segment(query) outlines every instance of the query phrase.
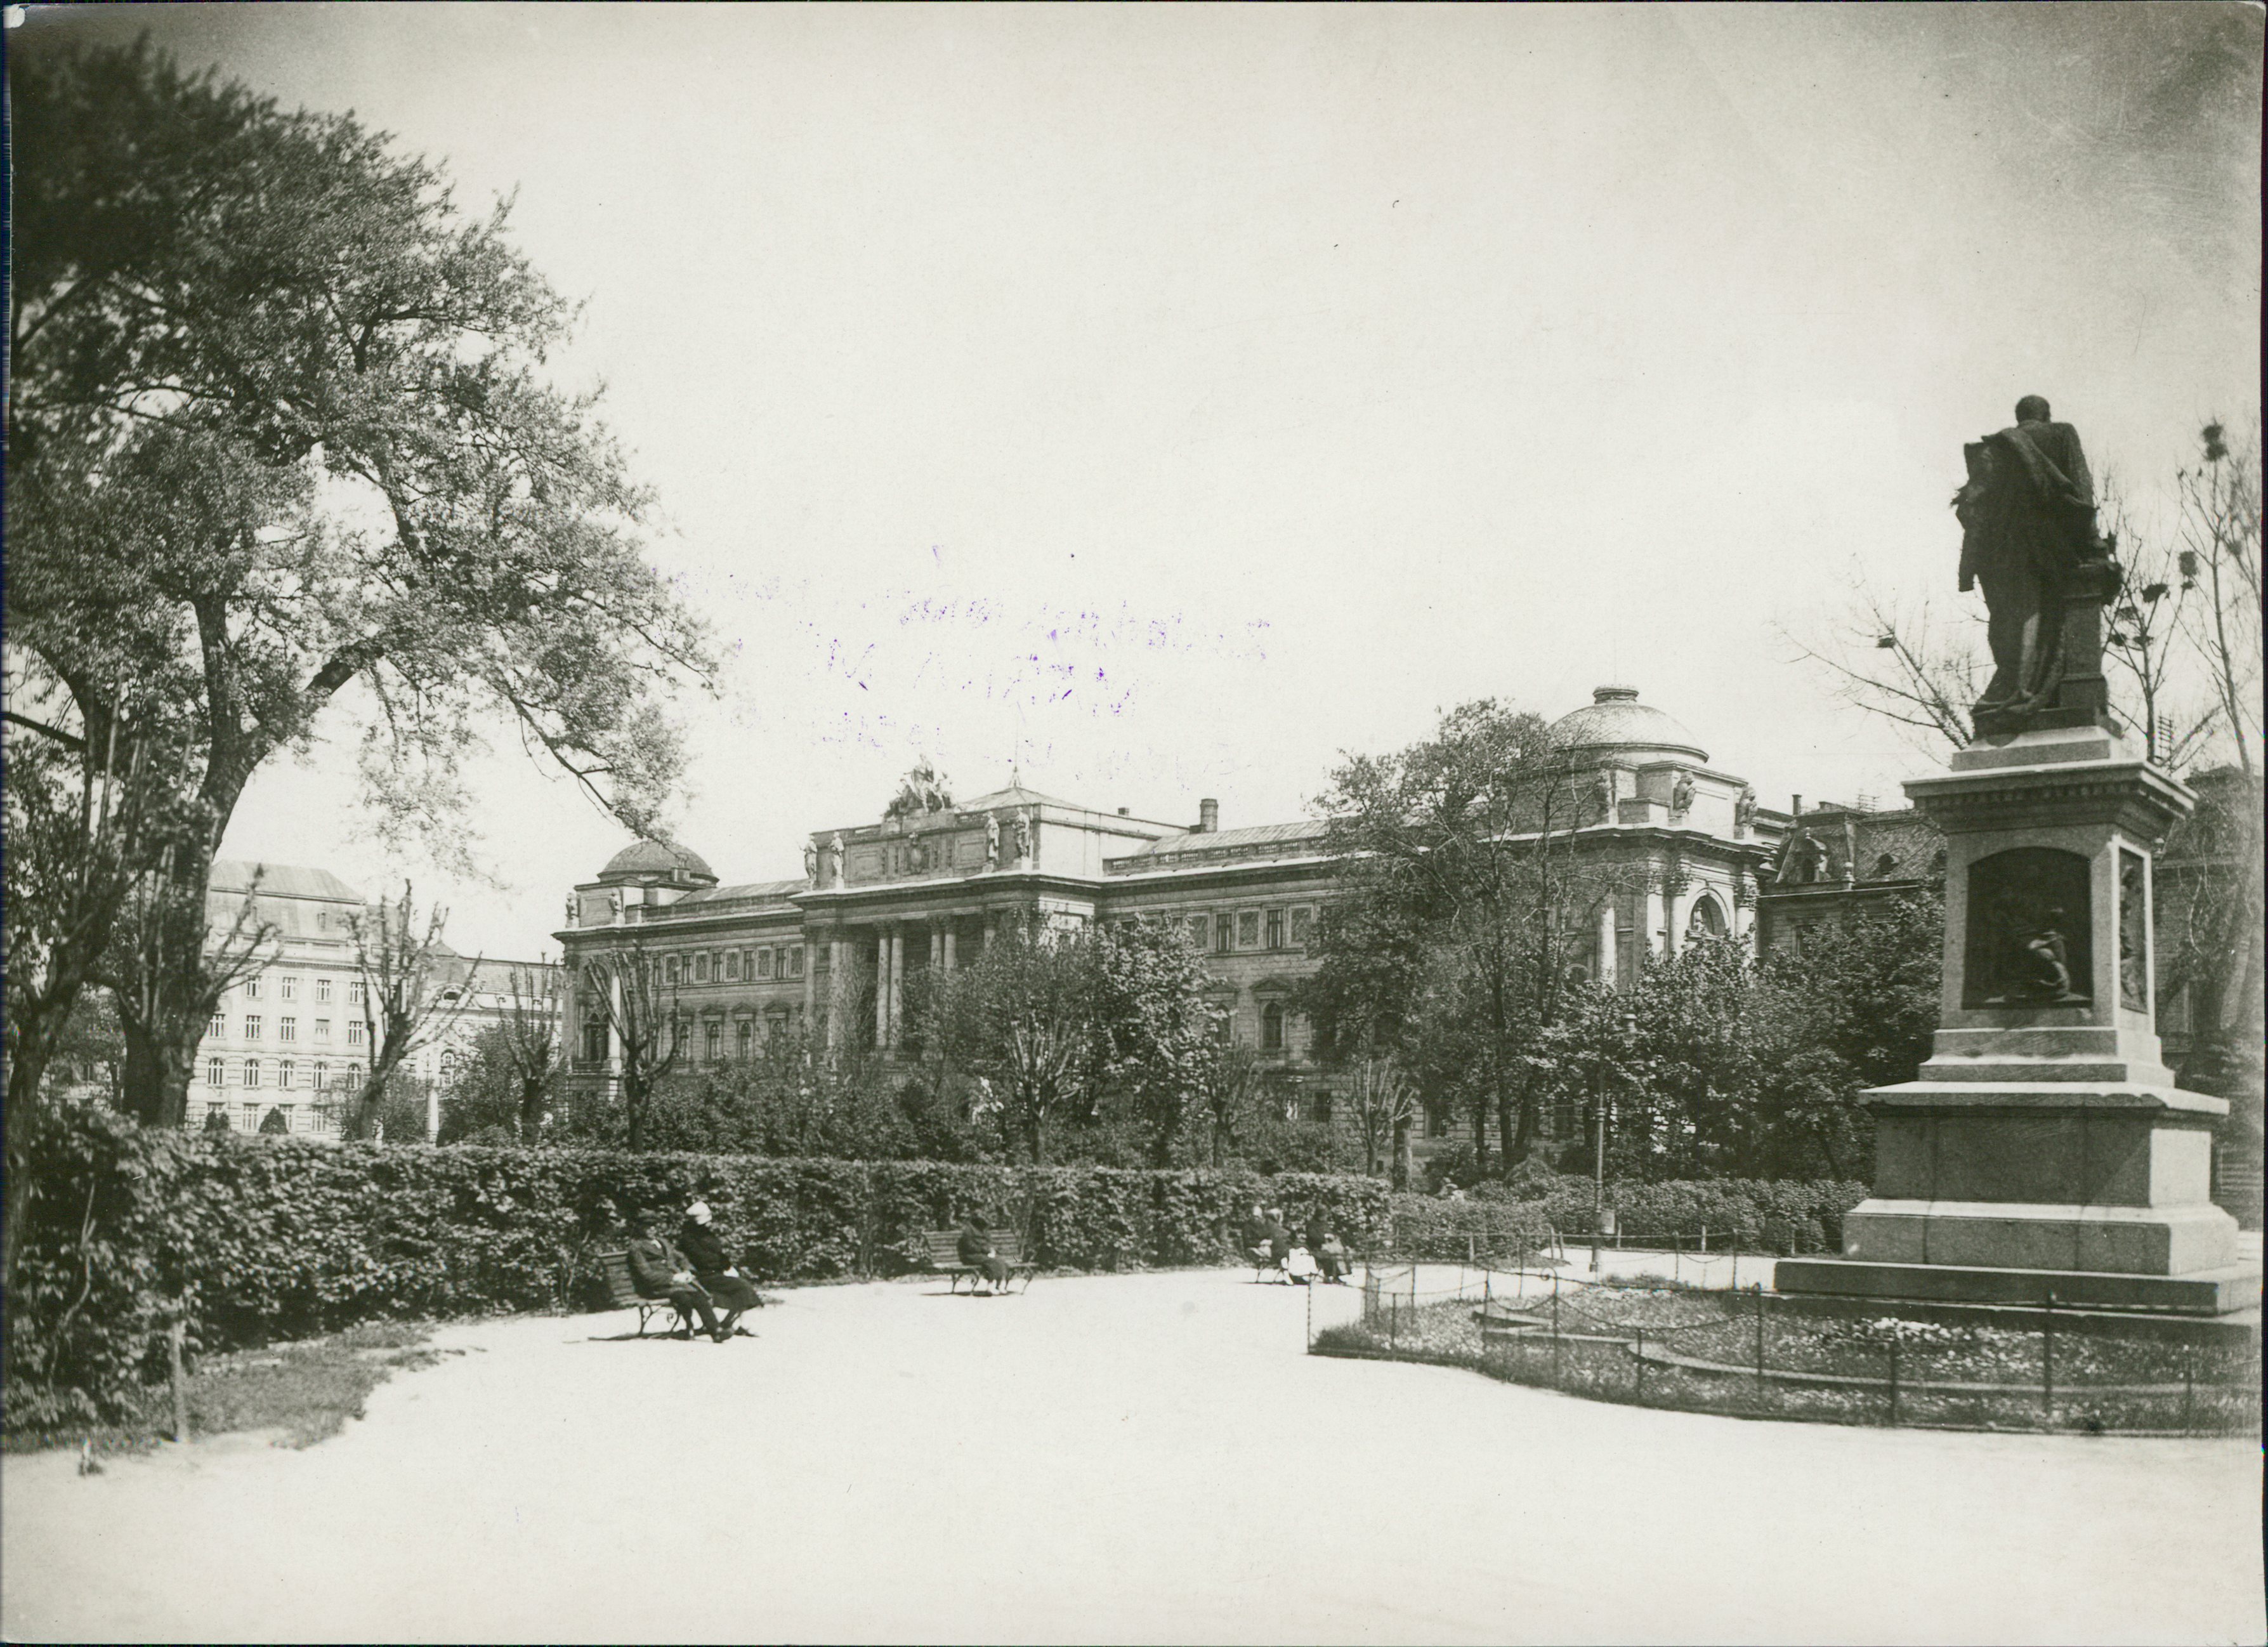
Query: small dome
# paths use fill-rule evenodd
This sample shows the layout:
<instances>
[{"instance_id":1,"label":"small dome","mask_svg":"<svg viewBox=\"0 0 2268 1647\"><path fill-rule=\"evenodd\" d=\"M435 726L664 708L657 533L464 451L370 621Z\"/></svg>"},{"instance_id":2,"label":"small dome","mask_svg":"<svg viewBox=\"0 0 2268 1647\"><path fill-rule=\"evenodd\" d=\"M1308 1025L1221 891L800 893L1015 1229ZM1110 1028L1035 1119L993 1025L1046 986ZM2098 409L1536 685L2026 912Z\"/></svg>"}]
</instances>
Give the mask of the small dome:
<instances>
[{"instance_id":1,"label":"small dome","mask_svg":"<svg viewBox=\"0 0 2268 1647\"><path fill-rule=\"evenodd\" d=\"M1555 740L1568 750L1618 750L1689 757L1700 763L1709 758L1687 729L1662 710L1638 702L1638 688L1613 684L1595 688L1592 705L1574 710L1554 724L1550 730Z\"/></svg>"},{"instance_id":2,"label":"small dome","mask_svg":"<svg viewBox=\"0 0 2268 1647\"><path fill-rule=\"evenodd\" d=\"M610 859L598 878L603 882L672 877L679 872L713 884L717 878L704 860L688 849L648 839L634 842Z\"/></svg>"}]
</instances>

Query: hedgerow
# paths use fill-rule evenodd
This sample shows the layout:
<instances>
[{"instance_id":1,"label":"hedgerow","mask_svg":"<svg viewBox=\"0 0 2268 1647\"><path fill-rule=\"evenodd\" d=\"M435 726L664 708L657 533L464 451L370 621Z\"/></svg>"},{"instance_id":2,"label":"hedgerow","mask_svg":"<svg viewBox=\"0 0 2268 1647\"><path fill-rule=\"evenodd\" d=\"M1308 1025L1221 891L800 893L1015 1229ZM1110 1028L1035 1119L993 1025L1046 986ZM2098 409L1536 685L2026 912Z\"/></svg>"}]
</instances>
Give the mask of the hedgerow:
<instances>
[{"instance_id":1,"label":"hedgerow","mask_svg":"<svg viewBox=\"0 0 2268 1647\"><path fill-rule=\"evenodd\" d=\"M134 1410L171 1320L184 1322L193 1354L342 1329L367 1320L563 1308L591 1301L600 1248L617 1235L601 1204L674 1213L696 1198L708 1201L759 1280L799 1282L902 1275L921 1265L921 1231L951 1225L972 1210L1020 1232L1034 1260L1047 1268L1098 1271L1236 1259L1241 1216L1255 1202L1281 1207L1295 1227L1318 1211L1354 1246L1377 1245L1388 1232L1387 1188L1370 1178L1201 1169L1162 1171L643 1154L601 1149L394 1146L149 1131L99 1106L69 1105L43 1118L31 1146L34 1197L5 1314L4 1418L11 1433L118 1420Z\"/></svg>"}]
</instances>

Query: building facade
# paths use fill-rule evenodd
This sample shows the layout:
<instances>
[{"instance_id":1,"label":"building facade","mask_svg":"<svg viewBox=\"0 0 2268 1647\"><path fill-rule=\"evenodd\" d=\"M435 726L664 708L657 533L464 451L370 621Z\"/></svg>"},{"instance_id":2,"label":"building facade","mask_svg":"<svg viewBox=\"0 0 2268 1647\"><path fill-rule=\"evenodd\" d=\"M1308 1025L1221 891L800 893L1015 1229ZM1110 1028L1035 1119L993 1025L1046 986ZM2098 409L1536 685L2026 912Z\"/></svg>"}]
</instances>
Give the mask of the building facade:
<instances>
[{"instance_id":1,"label":"building facade","mask_svg":"<svg viewBox=\"0 0 2268 1647\"><path fill-rule=\"evenodd\" d=\"M1212 1001L1227 1030L1295 1088L1304 1085L1327 1103L1331 1084L1292 997L1317 964L1313 938L1332 883L1323 823L1310 820L1223 829L1215 801L1201 799L1194 823L1175 823L1087 807L1015 784L962 803L814 831L803 844L804 874L798 879L725 886L692 849L644 840L631 844L570 896L562 931L574 1084L585 1092L608 1090L622 1053L586 963L630 951L656 967L686 1031L678 1067L688 1071L752 1056L770 1035L799 1029L827 1047L894 1053L905 1040L905 1001L925 970L966 965L1005 922L1044 921L1069 926L1145 916L1174 923L1204 959ZM1604 687L1553 731L1591 773L1594 807L1576 838L1647 889L1608 901L1597 913L1589 966L1604 981L1631 976L1644 955L1672 953L1690 934L1748 936L1753 925L1756 872L1778 852L1786 815L1760 811L1742 778L1713 768L1691 733L1627 687Z\"/></svg>"}]
</instances>

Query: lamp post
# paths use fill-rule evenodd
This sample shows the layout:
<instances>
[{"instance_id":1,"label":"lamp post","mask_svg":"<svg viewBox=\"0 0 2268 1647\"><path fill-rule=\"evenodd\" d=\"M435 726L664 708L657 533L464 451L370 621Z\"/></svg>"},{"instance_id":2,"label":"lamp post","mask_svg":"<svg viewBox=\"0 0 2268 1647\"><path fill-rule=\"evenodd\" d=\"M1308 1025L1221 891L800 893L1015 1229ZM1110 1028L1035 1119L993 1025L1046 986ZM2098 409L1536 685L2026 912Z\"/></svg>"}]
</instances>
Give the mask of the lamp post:
<instances>
[{"instance_id":1,"label":"lamp post","mask_svg":"<svg viewBox=\"0 0 2268 1647\"><path fill-rule=\"evenodd\" d=\"M1590 1268L1594 1277L1600 1271L1604 1208L1603 1197L1607 1097L1606 1084L1602 1082L1599 1092L1594 1096L1594 1232ZM1620 1043L1626 1059L1635 1042L1635 1013L1626 1008L1620 1016Z\"/></svg>"}]
</instances>

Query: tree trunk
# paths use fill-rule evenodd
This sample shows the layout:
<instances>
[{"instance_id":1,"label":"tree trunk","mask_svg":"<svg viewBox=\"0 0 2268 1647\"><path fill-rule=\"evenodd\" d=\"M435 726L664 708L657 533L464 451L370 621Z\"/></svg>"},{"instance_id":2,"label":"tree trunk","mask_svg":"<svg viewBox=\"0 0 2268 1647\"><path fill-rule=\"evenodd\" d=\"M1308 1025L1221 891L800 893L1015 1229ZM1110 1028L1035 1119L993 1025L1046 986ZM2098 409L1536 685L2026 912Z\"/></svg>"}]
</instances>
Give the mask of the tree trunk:
<instances>
[{"instance_id":1,"label":"tree trunk","mask_svg":"<svg viewBox=\"0 0 2268 1647\"><path fill-rule=\"evenodd\" d=\"M519 1111L519 1130L522 1143L534 1143L540 1135L547 1084L540 1079L529 1078L523 1081Z\"/></svg>"},{"instance_id":2,"label":"tree trunk","mask_svg":"<svg viewBox=\"0 0 2268 1647\"><path fill-rule=\"evenodd\" d=\"M4 1232L0 1239L0 1290L13 1298L17 1256L26 1224L33 1187L33 1175L29 1169L29 1156L41 1083L51 1057L52 1036L26 1036L11 1056L7 1072L5 1097L5 1191Z\"/></svg>"}]
</instances>

